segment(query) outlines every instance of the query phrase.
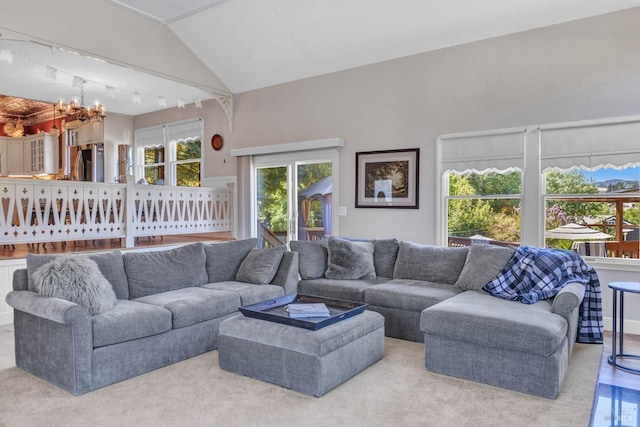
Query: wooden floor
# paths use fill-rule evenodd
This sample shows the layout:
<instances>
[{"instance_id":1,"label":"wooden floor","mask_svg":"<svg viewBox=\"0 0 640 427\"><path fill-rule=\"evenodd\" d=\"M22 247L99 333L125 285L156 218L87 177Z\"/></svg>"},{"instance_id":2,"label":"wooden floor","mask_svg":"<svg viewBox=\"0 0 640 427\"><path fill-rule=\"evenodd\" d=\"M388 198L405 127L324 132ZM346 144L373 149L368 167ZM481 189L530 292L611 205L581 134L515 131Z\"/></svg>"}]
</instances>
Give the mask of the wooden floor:
<instances>
[{"instance_id":1,"label":"wooden floor","mask_svg":"<svg viewBox=\"0 0 640 427\"><path fill-rule=\"evenodd\" d=\"M95 240L50 243L29 245L30 244L2 245L0 248L0 259L25 258L27 254L54 254L76 252L113 250L124 249L124 239L99 239ZM164 245L168 246L201 241L208 241L231 240L230 233L226 232L220 232L216 233L189 234L181 235L174 235L150 237L142 237L135 240L135 248L162 246Z\"/></svg>"}]
</instances>

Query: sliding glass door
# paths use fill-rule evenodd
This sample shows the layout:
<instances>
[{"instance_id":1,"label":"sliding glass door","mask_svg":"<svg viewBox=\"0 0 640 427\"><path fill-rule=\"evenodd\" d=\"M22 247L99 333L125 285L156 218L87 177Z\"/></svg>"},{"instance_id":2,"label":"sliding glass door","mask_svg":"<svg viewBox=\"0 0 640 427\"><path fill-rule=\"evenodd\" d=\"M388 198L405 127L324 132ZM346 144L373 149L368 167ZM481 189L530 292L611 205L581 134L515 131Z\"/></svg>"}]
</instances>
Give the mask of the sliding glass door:
<instances>
[{"instance_id":1,"label":"sliding glass door","mask_svg":"<svg viewBox=\"0 0 640 427\"><path fill-rule=\"evenodd\" d=\"M337 153L333 150L325 150L279 155L258 156L253 159L253 175L254 235L259 237L259 247L276 247L287 243L291 240L314 240L323 239L334 232L334 215L333 202L335 195L333 183Z\"/></svg>"}]
</instances>

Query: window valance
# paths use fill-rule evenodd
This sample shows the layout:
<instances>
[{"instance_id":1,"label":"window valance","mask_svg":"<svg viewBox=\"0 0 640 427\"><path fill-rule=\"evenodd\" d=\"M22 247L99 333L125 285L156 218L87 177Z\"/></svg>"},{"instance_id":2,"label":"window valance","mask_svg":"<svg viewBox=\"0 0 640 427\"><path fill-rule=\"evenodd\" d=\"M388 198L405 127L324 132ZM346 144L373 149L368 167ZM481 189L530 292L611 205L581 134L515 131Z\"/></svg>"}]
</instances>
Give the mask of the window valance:
<instances>
[{"instance_id":1,"label":"window valance","mask_svg":"<svg viewBox=\"0 0 640 427\"><path fill-rule=\"evenodd\" d=\"M174 141L192 139L201 139L203 136L203 120L200 118L197 119L166 125L166 133L168 141Z\"/></svg>"},{"instance_id":2,"label":"window valance","mask_svg":"<svg viewBox=\"0 0 640 427\"><path fill-rule=\"evenodd\" d=\"M165 131L164 126L158 126L150 128L139 129L135 131L135 147L156 147L164 145L164 133Z\"/></svg>"},{"instance_id":3,"label":"window valance","mask_svg":"<svg viewBox=\"0 0 640 427\"><path fill-rule=\"evenodd\" d=\"M442 171L461 173L470 172L503 171L519 169L523 171L526 134L524 129L519 129L485 134L469 134L449 135L441 137Z\"/></svg>"},{"instance_id":4,"label":"window valance","mask_svg":"<svg viewBox=\"0 0 640 427\"><path fill-rule=\"evenodd\" d=\"M622 168L629 166L640 165L640 120L606 123L597 123L560 127L541 127L541 166L543 172L553 169L561 169L565 170L579 167L593 170L605 167Z\"/></svg>"}]
</instances>

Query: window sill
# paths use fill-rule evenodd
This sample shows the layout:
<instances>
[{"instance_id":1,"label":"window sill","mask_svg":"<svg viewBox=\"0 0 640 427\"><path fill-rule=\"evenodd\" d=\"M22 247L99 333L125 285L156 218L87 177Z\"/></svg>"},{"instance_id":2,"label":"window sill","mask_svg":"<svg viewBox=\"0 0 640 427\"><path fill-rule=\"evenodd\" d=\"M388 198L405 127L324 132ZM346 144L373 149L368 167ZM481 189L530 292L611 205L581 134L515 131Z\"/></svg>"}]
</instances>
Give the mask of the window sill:
<instances>
[{"instance_id":1,"label":"window sill","mask_svg":"<svg viewBox=\"0 0 640 427\"><path fill-rule=\"evenodd\" d=\"M600 269L622 271L629 271L640 272L640 259L611 258L582 256L586 263L593 267L597 270Z\"/></svg>"}]
</instances>

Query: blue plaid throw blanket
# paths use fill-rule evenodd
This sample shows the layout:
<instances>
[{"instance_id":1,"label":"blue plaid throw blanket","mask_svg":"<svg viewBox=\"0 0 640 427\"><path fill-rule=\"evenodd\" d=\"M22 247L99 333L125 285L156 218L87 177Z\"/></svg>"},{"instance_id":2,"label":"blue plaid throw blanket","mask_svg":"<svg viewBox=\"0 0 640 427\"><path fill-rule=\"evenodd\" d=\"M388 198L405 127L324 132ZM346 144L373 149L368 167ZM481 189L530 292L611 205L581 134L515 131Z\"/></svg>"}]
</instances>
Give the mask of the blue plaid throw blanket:
<instances>
[{"instance_id":1,"label":"blue plaid throw blanket","mask_svg":"<svg viewBox=\"0 0 640 427\"><path fill-rule=\"evenodd\" d=\"M520 246L500 274L494 279L486 284L483 289L494 296L509 300L519 301L526 304L532 304L541 299L549 299L555 297L565 285L574 282L579 282L585 284L585 294L580 309L577 342L586 343L603 343L602 306L600 284L596 271L585 263L583 259L575 252L564 250L539 248L530 246Z\"/></svg>"}]
</instances>

